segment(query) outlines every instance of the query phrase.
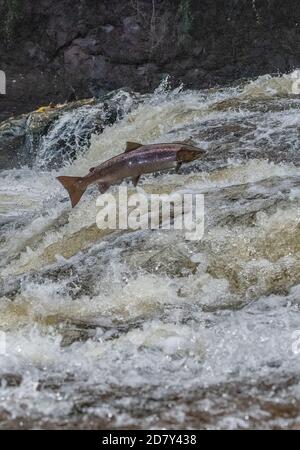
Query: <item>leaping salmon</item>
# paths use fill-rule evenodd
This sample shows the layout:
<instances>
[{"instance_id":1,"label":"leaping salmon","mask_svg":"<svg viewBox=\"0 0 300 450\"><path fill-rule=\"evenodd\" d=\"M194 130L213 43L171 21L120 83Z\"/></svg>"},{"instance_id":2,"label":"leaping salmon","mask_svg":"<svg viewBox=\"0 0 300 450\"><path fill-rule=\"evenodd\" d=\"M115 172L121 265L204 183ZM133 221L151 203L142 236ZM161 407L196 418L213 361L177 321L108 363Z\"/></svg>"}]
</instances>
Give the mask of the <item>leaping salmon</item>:
<instances>
[{"instance_id":1,"label":"leaping salmon","mask_svg":"<svg viewBox=\"0 0 300 450\"><path fill-rule=\"evenodd\" d=\"M61 176L57 177L61 184L65 187L69 194L71 201L72 207L75 207L90 184L97 183L101 193L105 193L110 186L128 177L132 179L134 186L138 184L139 179L142 174L151 173L176 167L177 173L183 163L187 163L203 157L206 153L206 151L196 147L187 141L179 142L144 145L132 142L127 142L126 149L124 153L117 155L95 167L91 168L88 174L83 177L77 177Z\"/></svg>"}]
</instances>

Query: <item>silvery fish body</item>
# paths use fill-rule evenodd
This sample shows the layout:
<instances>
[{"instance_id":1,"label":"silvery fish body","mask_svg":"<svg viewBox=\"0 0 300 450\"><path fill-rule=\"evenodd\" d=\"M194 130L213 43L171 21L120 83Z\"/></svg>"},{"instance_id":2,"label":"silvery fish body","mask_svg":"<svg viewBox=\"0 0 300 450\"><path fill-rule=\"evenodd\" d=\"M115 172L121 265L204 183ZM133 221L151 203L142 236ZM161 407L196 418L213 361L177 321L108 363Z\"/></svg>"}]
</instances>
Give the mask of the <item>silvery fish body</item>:
<instances>
[{"instance_id":1,"label":"silvery fish body","mask_svg":"<svg viewBox=\"0 0 300 450\"><path fill-rule=\"evenodd\" d=\"M95 167L91 168L88 174L83 177L72 177L60 176L58 179L68 191L71 199L72 207L76 206L89 184L98 183L100 192L103 193L112 185L119 182L128 177L132 178L134 185L136 186L142 174L151 173L172 168L179 168L181 164L193 161L202 157L207 152L186 142L175 142L173 143L167 143L144 145L136 143L127 143L126 149L124 153L117 155Z\"/></svg>"}]
</instances>

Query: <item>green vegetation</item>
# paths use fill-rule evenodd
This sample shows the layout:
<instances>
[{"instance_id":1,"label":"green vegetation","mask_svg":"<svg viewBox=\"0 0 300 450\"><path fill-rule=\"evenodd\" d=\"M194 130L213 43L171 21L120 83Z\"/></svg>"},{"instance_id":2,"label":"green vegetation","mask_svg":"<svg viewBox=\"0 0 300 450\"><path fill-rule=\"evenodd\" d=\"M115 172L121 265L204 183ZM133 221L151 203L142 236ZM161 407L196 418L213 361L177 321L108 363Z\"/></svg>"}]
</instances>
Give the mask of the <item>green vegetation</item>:
<instances>
[{"instance_id":1,"label":"green vegetation","mask_svg":"<svg viewBox=\"0 0 300 450\"><path fill-rule=\"evenodd\" d=\"M0 30L6 44L10 43L15 35L16 27L21 17L22 13L22 0L3 0L0 4Z\"/></svg>"},{"instance_id":2,"label":"green vegetation","mask_svg":"<svg viewBox=\"0 0 300 450\"><path fill-rule=\"evenodd\" d=\"M192 28L192 23L193 21L191 7L191 0L181 0L180 3L179 7L180 25L181 30L182 34L187 35L189 34Z\"/></svg>"}]
</instances>

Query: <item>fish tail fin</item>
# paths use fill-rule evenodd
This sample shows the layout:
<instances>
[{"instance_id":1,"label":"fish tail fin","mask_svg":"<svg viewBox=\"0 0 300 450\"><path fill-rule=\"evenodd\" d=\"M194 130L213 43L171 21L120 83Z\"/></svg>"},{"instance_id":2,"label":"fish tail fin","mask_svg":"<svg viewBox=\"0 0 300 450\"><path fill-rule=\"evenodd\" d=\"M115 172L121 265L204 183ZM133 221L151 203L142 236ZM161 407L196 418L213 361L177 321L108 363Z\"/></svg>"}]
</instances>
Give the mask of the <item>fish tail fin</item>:
<instances>
[{"instance_id":1,"label":"fish tail fin","mask_svg":"<svg viewBox=\"0 0 300 450\"><path fill-rule=\"evenodd\" d=\"M86 183L82 183L83 177L74 177L64 176L61 176L57 177L58 180L64 187L68 192L70 197L71 203L73 208L75 207L81 198L87 187Z\"/></svg>"}]
</instances>

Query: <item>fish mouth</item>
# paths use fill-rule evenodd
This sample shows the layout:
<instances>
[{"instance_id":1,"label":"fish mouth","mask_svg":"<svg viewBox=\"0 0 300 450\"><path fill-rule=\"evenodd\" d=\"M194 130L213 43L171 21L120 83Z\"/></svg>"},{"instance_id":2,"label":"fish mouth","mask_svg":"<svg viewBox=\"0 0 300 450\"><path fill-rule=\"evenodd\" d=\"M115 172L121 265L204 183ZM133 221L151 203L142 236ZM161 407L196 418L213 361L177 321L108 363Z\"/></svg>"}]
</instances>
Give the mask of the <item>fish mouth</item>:
<instances>
[{"instance_id":1,"label":"fish mouth","mask_svg":"<svg viewBox=\"0 0 300 450\"><path fill-rule=\"evenodd\" d=\"M208 153L204 150L196 150L198 151L193 151L191 157L192 158L191 161L193 161L201 158L205 156Z\"/></svg>"},{"instance_id":2,"label":"fish mouth","mask_svg":"<svg viewBox=\"0 0 300 450\"><path fill-rule=\"evenodd\" d=\"M200 149L196 150L192 149L184 149L180 151L177 158L183 162L191 162L204 157L207 153L207 151Z\"/></svg>"}]
</instances>

